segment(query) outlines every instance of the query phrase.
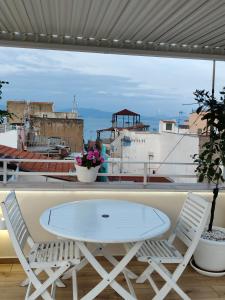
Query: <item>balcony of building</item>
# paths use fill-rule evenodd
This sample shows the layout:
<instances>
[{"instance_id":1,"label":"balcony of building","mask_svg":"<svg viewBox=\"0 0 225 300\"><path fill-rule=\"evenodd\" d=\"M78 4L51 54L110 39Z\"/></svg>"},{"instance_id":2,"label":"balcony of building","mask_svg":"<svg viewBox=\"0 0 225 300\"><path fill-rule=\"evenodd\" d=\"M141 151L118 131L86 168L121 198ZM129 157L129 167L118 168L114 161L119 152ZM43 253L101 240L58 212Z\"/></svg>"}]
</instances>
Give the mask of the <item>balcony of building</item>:
<instances>
[{"instance_id":1,"label":"balcony of building","mask_svg":"<svg viewBox=\"0 0 225 300\"><path fill-rule=\"evenodd\" d=\"M178 188L172 187L162 188L163 184L159 187L154 189L150 186L145 187L125 185L122 184L105 188L104 187L107 183L93 185L85 184L77 186L77 183L73 182L68 183L67 186L58 186L58 191L56 183L43 182L36 186L27 182L19 185L10 183L1 186L0 201L3 201L7 195L12 189L16 190L17 197L27 225L33 237L36 241L43 240L51 240L56 238L44 230L39 223L40 215L48 208L60 204L78 200L99 199L127 200L133 202L142 203L159 209L167 214L171 221L171 228L172 228L178 215L186 196L187 192L191 188ZM24 299L25 292L25 288L19 285L25 277L25 273L18 261L11 244L7 231L1 229L0 234L0 296L5 300ZM183 290L194 300L215 300L223 299L225 292L224 281L223 277L219 278L212 278L201 275L188 266L178 283ZM90 266L87 266L78 273L78 278L79 296L81 297L99 282L100 278ZM225 209L225 193L221 191L218 201L215 220L215 224L224 227L225 225L224 217ZM154 294L148 283L140 284L134 284L135 291L138 299L152 298ZM57 288L57 295L56 299L72 299L72 293L71 280L65 280L66 288ZM95 299L122 299L110 288L108 288ZM140 274L144 268L144 264L139 262L134 258L129 265L133 272ZM211 201L212 195L211 191L199 186L198 191L196 187L194 192ZM119 258L124 254L124 250L121 245L112 245L111 250L115 256ZM176 292L171 292L166 299L180 299ZM106 268L110 269L110 265L101 257L97 258ZM117 281L126 287L126 281L122 275L118 277ZM153 276L159 286L163 285L163 280L157 275ZM169 269L174 270L175 265L172 265ZM168 236L168 231L165 236Z\"/></svg>"}]
</instances>

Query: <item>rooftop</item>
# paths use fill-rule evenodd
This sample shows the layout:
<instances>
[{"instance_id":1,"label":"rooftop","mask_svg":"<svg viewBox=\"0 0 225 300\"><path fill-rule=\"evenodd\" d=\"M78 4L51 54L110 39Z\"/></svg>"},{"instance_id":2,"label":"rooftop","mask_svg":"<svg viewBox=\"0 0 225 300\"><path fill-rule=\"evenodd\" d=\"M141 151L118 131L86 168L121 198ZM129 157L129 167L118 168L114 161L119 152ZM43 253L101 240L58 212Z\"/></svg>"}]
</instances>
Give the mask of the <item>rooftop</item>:
<instances>
[{"instance_id":1,"label":"rooftop","mask_svg":"<svg viewBox=\"0 0 225 300\"><path fill-rule=\"evenodd\" d=\"M10 147L2 145L0 145L0 158L13 159L24 159L43 160L39 162L35 161L36 162L20 162L19 167L20 171L31 172L39 172L68 173L74 170L74 163L67 160L65 162L61 162L56 160L51 161L51 158L45 155L27 151L19 150L15 148ZM133 183L142 183L144 179L143 176L135 175L131 176L127 176L123 174L118 176L108 176L109 182L122 181ZM146 180L150 183L171 183L172 181L171 179L163 176L147 176ZM49 175L45 174L45 176L62 180L67 181L77 182L76 176L68 176L68 174L64 175L65 174L57 175L59 174L54 175L54 174ZM16 168L18 163L10 162L9 166ZM43 162L44 159L47 162Z\"/></svg>"},{"instance_id":2,"label":"rooftop","mask_svg":"<svg viewBox=\"0 0 225 300\"><path fill-rule=\"evenodd\" d=\"M123 110L117 112L112 115L117 115L132 116L138 116L140 115L136 113L127 109L123 109Z\"/></svg>"},{"instance_id":3,"label":"rooftop","mask_svg":"<svg viewBox=\"0 0 225 300\"><path fill-rule=\"evenodd\" d=\"M174 120L161 120L162 122L167 123L176 123L176 121Z\"/></svg>"},{"instance_id":4,"label":"rooftop","mask_svg":"<svg viewBox=\"0 0 225 300\"><path fill-rule=\"evenodd\" d=\"M31 172L69 172L70 169L73 168L73 163L57 163L33 162L25 162L20 164L20 170ZM45 159L47 160L52 159L44 155L33 152L18 150L14 148L9 147L2 145L0 145L0 157L3 158L13 158L34 159ZM74 181L74 177L64 176L53 176L55 177L64 180L70 181Z\"/></svg>"}]
</instances>

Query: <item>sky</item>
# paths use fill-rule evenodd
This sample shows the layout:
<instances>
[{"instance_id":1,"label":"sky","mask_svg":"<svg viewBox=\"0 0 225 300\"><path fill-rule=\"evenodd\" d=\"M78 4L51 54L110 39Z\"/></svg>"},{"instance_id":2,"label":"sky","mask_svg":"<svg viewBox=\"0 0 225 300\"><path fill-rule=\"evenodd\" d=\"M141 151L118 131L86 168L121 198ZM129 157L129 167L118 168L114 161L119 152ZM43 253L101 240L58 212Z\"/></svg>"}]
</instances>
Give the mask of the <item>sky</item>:
<instances>
[{"instance_id":1,"label":"sky","mask_svg":"<svg viewBox=\"0 0 225 300\"><path fill-rule=\"evenodd\" d=\"M187 113L196 107L182 104L193 103L193 93L195 89L211 89L212 61L204 60L177 59L140 56L117 55L43 50L0 47L0 80L6 80L11 83L3 88L3 105L8 99L38 101L54 101L56 111L72 110L73 96L76 95L78 107L98 109L104 111L114 112L126 108L133 110L146 116L166 115L171 116L178 115L179 111ZM216 75L216 91L220 90L225 84L225 62L217 62Z\"/></svg>"}]
</instances>

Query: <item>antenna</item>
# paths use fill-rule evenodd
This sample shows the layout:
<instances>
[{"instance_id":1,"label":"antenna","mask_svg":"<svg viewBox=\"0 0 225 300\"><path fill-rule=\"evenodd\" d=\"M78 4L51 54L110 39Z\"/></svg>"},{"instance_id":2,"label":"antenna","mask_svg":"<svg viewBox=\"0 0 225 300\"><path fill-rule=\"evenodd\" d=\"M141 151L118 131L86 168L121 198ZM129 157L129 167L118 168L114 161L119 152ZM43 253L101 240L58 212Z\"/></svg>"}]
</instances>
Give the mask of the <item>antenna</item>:
<instances>
[{"instance_id":1,"label":"antenna","mask_svg":"<svg viewBox=\"0 0 225 300\"><path fill-rule=\"evenodd\" d=\"M181 118L183 114L183 111L179 111L178 124L178 134L179 132L179 127L181 122Z\"/></svg>"},{"instance_id":2,"label":"antenna","mask_svg":"<svg viewBox=\"0 0 225 300\"><path fill-rule=\"evenodd\" d=\"M77 114L78 117L78 105L76 99L76 95L74 95L73 103L72 108L72 112Z\"/></svg>"}]
</instances>

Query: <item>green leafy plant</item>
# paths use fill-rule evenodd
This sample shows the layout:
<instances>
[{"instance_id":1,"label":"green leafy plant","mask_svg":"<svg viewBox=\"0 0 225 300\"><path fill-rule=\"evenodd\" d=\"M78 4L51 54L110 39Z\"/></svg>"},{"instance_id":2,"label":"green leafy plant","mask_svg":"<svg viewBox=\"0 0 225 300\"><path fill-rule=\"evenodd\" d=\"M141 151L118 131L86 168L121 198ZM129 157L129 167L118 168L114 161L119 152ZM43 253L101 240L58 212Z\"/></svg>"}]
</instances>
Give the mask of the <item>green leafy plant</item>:
<instances>
[{"instance_id":1,"label":"green leafy plant","mask_svg":"<svg viewBox=\"0 0 225 300\"><path fill-rule=\"evenodd\" d=\"M223 166L225 166L225 88L220 93L220 99L217 99L207 91L203 90L196 90L194 93L198 106L196 113L200 116L202 120L205 120L207 125L203 133L208 136L208 140L203 144L201 153L197 155L196 153L194 156L194 162L198 164L198 165L195 171L198 175L199 182L203 182L205 180L214 185L213 192L213 198L211 210L211 215L209 224L208 231L212 231L216 202L218 195L220 187L220 183L224 182L223 173Z\"/></svg>"},{"instance_id":2,"label":"green leafy plant","mask_svg":"<svg viewBox=\"0 0 225 300\"><path fill-rule=\"evenodd\" d=\"M1 110L0 108L0 124L3 123L5 117L10 117L11 119L12 115L12 114L5 110ZM4 81L0 80L0 101L2 98L2 89L3 85L8 84L10 83L8 81Z\"/></svg>"}]
</instances>

